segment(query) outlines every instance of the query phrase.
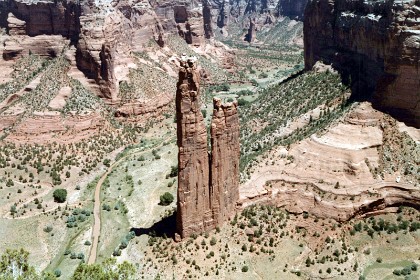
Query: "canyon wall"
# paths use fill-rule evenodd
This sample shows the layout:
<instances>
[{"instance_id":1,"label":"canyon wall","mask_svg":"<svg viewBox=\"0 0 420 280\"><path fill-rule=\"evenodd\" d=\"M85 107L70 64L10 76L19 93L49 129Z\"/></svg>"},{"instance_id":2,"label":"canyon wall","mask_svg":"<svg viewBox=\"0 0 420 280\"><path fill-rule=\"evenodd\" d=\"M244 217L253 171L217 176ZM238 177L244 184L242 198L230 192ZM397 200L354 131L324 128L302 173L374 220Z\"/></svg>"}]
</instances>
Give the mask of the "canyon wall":
<instances>
[{"instance_id":1,"label":"canyon wall","mask_svg":"<svg viewBox=\"0 0 420 280\"><path fill-rule=\"evenodd\" d=\"M246 28L250 23L249 18L253 18L255 24L251 25L250 42L255 36L255 27L275 22L276 18L286 16L301 19L307 0L236 0L232 1L222 0L179 0L171 1L167 0L101 1L86 0L82 1L69 0L63 1L42 1L0 0L0 27L6 31L6 37L0 49L4 60L13 60L20 56L30 53L53 57L60 55L62 50L70 46L76 50L76 55L69 57L88 79L94 80L99 87L99 96L114 104L119 100L119 84L124 78L119 70L132 62L132 52L142 52L144 45L153 40L163 47L170 34L178 34L189 44L197 48L203 48L214 35L217 28L224 30L232 22L241 22Z\"/></svg>"},{"instance_id":2,"label":"canyon wall","mask_svg":"<svg viewBox=\"0 0 420 280\"><path fill-rule=\"evenodd\" d=\"M210 157L207 150L207 132L199 101L199 74L193 61L181 62L179 74L179 81L177 87L176 102L178 158L177 227L178 238L183 238L213 229L227 220L234 213L239 196L239 120L236 102L232 103L222 104L220 99L215 99L211 129L211 143L212 147Z\"/></svg>"},{"instance_id":3,"label":"canyon wall","mask_svg":"<svg viewBox=\"0 0 420 280\"><path fill-rule=\"evenodd\" d=\"M76 50L76 55L69 59L74 59L77 66L88 78L93 80L99 85L100 91L99 95L113 103L118 100L120 76L117 69L123 67L130 62L132 52L141 51L144 45L153 40L163 47L169 34L179 34L188 43L196 47L204 46L206 33L203 15L203 6L201 1L167 1L163 0L153 1L116 1L97 2L92 0L80 1L64 1L60 2L48 1L43 2L11 0L0 0L0 27L6 31L2 55L4 60L13 60L20 56L31 53L52 57L58 56L67 46L73 46Z\"/></svg>"},{"instance_id":4,"label":"canyon wall","mask_svg":"<svg viewBox=\"0 0 420 280\"><path fill-rule=\"evenodd\" d=\"M29 52L46 56L54 57L59 55L65 45L71 41L76 42L79 36L80 23L79 19L80 15L80 6L72 2L61 2L57 3L51 2L38 2L31 4L10 0L5 1L0 1L0 28L4 28L9 36L4 42L3 58L6 60L13 59L18 56L28 54Z\"/></svg>"},{"instance_id":5,"label":"canyon wall","mask_svg":"<svg viewBox=\"0 0 420 280\"><path fill-rule=\"evenodd\" d=\"M420 1L385 1L311 0L308 4L305 13L304 33L305 47L305 63L308 70L319 60L332 65L339 70L346 82L351 85L353 94L356 98L371 99L375 106L412 125L420 128Z\"/></svg>"},{"instance_id":6,"label":"canyon wall","mask_svg":"<svg viewBox=\"0 0 420 280\"><path fill-rule=\"evenodd\" d=\"M301 20L303 19L305 7L308 0L230 0L205 0L204 3L205 10L204 14L206 22L211 22L211 26L207 28L212 31L212 35L216 29L220 29L222 33L227 34L230 24L239 24L246 28L248 28L251 19L260 26L274 23L279 18L286 16L297 20Z\"/></svg>"}]
</instances>

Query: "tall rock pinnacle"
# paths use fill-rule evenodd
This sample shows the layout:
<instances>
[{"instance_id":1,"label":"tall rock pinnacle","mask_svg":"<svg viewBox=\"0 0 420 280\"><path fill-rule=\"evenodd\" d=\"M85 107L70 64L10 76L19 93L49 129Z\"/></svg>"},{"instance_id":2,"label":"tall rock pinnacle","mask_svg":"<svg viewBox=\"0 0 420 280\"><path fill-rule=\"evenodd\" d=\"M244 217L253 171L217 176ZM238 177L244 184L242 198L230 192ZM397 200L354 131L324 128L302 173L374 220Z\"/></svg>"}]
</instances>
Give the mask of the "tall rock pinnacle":
<instances>
[{"instance_id":1,"label":"tall rock pinnacle","mask_svg":"<svg viewBox=\"0 0 420 280\"><path fill-rule=\"evenodd\" d=\"M177 214L177 232L182 239L194 233L199 233L213 229L227 220L234 212L239 195L239 121L236 102L223 104L220 99L214 98L214 109L211 130L212 153L210 162L207 144L207 132L204 120L200 109L199 98L199 75L193 60L184 58L181 62L176 98L177 135L179 152L178 157L178 191Z\"/></svg>"},{"instance_id":2,"label":"tall rock pinnacle","mask_svg":"<svg viewBox=\"0 0 420 280\"><path fill-rule=\"evenodd\" d=\"M176 101L177 127L177 141L179 150L178 159L179 168L178 181L177 230L181 237L186 237L195 232L202 232L209 229L212 223L209 188L210 181L209 172L209 159L207 145L207 133L206 128L200 108L199 101L199 75L193 61L182 62L179 73L179 81L177 86Z\"/></svg>"},{"instance_id":3,"label":"tall rock pinnacle","mask_svg":"<svg viewBox=\"0 0 420 280\"><path fill-rule=\"evenodd\" d=\"M214 108L211 129L211 148L212 152L211 171L211 192L213 217L216 224L220 224L227 220L234 211L237 202L239 198L239 160L240 156L239 141L239 119L237 109L237 102L223 104L219 98L214 98L213 103Z\"/></svg>"}]
</instances>

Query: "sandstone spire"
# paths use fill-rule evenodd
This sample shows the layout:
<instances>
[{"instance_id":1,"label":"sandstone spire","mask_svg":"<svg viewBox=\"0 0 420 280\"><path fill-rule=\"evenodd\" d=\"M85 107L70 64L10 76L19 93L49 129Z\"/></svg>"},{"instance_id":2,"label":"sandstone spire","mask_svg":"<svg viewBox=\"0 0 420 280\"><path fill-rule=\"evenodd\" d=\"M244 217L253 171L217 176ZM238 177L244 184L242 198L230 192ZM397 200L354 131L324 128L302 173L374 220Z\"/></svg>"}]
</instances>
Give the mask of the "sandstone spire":
<instances>
[{"instance_id":1,"label":"sandstone spire","mask_svg":"<svg viewBox=\"0 0 420 280\"><path fill-rule=\"evenodd\" d=\"M199 101L199 75L193 61L181 61L181 65L179 73L179 81L177 86L176 101L177 127L178 149L179 147L178 162L179 166L178 183L177 230L182 238L186 237L195 232L202 232L208 229L212 222L211 216L209 186L209 161L207 145L207 133L206 128L200 108Z\"/></svg>"},{"instance_id":2,"label":"sandstone spire","mask_svg":"<svg viewBox=\"0 0 420 280\"><path fill-rule=\"evenodd\" d=\"M211 130L211 137L212 151L210 168L207 144L207 131L200 108L199 99L199 75L193 59L182 56L176 98L177 130L178 146L179 150L178 159L179 168L178 179L177 232L183 238L187 237L194 233L199 233L213 229L228 219L234 211L239 195L239 120L237 110L237 103L222 104L220 99L214 98L214 109Z\"/></svg>"},{"instance_id":3,"label":"sandstone spire","mask_svg":"<svg viewBox=\"0 0 420 280\"><path fill-rule=\"evenodd\" d=\"M219 98L214 98L213 103L214 107L211 128L211 148L212 152L211 171L211 192L213 217L216 224L220 224L227 220L234 211L236 203L239 198L239 159L240 155L239 144L239 119L237 109L237 102L223 104Z\"/></svg>"}]
</instances>

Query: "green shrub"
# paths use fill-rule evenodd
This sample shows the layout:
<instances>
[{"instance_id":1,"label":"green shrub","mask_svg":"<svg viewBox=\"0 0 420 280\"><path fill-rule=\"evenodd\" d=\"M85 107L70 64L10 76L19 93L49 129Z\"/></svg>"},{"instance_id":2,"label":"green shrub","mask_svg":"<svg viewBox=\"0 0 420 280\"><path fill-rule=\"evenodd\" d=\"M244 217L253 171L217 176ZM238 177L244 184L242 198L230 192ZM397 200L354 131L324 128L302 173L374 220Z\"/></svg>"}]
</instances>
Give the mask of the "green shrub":
<instances>
[{"instance_id":1,"label":"green shrub","mask_svg":"<svg viewBox=\"0 0 420 280\"><path fill-rule=\"evenodd\" d=\"M241 272L247 272L249 268L247 267L249 266L243 266L241 270L243 271Z\"/></svg>"},{"instance_id":2,"label":"green shrub","mask_svg":"<svg viewBox=\"0 0 420 280\"><path fill-rule=\"evenodd\" d=\"M164 194L160 196L160 205L166 206L171 204L174 200L174 196L170 193L169 192L165 192Z\"/></svg>"},{"instance_id":3,"label":"green shrub","mask_svg":"<svg viewBox=\"0 0 420 280\"><path fill-rule=\"evenodd\" d=\"M203 116L203 118L206 118L207 116L207 111L205 110L201 110L201 112Z\"/></svg>"},{"instance_id":4,"label":"green shrub","mask_svg":"<svg viewBox=\"0 0 420 280\"><path fill-rule=\"evenodd\" d=\"M46 226L43 230L44 230L44 232L48 233L52 231L53 229L54 228L50 225Z\"/></svg>"},{"instance_id":5,"label":"green shrub","mask_svg":"<svg viewBox=\"0 0 420 280\"><path fill-rule=\"evenodd\" d=\"M56 189L53 193L54 201L60 203L62 203L66 201L67 194L67 190L63 189Z\"/></svg>"},{"instance_id":6,"label":"green shrub","mask_svg":"<svg viewBox=\"0 0 420 280\"><path fill-rule=\"evenodd\" d=\"M268 74L266 73L261 73L259 76L259 78L265 79L263 78L268 78Z\"/></svg>"},{"instance_id":7,"label":"green shrub","mask_svg":"<svg viewBox=\"0 0 420 280\"><path fill-rule=\"evenodd\" d=\"M217 242L215 237L212 237L210 241L210 245L214 246L216 243Z\"/></svg>"},{"instance_id":8,"label":"green shrub","mask_svg":"<svg viewBox=\"0 0 420 280\"><path fill-rule=\"evenodd\" d=\"M171 166L171 171L169 175L169 177L176 177L178 174L178 166Z\"/></svg>"},{"instance_id":9,"label":"green shrub","mask_svg":"<svg viewBox=\"0 0 420 280\"><path fill-rule=\"evenodd\" d=\"M238 101L238 105L240 106L244 106L250 103L250 102L242 98L239 98Z\"/></svg>"}]
</instances>

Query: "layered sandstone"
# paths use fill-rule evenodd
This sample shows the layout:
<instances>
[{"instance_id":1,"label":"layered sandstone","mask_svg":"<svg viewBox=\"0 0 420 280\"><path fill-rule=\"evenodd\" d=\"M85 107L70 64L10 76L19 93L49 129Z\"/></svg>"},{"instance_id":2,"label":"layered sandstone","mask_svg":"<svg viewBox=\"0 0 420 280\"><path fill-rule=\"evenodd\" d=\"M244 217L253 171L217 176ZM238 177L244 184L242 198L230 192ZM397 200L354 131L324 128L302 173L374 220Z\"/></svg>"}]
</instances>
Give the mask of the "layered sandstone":
<instances>
[{"instance_id":1,"label":"layered sandstone","mask_svg":"<svg viewBox=\"0 0 420 280\"><path fill-rule=\"evenodd\" d=\"M178 157L178 191L177 214L177 231L181 238L213 229L227 220L234 212L239 195L239 120L236 102L223 104L220 99L215 99L211 130L211 151L210 162L207 147L207 131L200 108L199 99L199 75L194 62L190 61L181 63L176 101L178 146L179 150Z\"/></svg>"},{"instance_id":2,"label":"layered sandstone","mask_svg":"<svg viewBox=\"0 0 420 280\"><path fill-rule=\"evenodd\" d=\"M155 1L109 1L99 2L90 0L82 1L39 1L0 0L0 28L5 28L7 36L4 43L3 58L9 60L30 53L53 57L57 56L69 45L75 46L77 50L75 58L77 66L88 78L94 80L100 87L100 96L114 103L118 100L119 82L125 78L117 71L125 64L132 62L131 53L139 51L151 40L155 40L162 47L168 34L179 34L188 43L198 47L205 45L205 27L203 15L203 6L201 1L167 1L163 0Z\"/></svg>"},{"instance_id":3,"label":"layered sandstone","mask_svg":"<svg viewBox=\"0 0 420 280\"><path fill-rule=\"evenodd\" d=\"M200 108L199 99L199 76L196 67L193 63L189 63L180 68L179 75L179 81L177 86L176 101L177 127L177 142L179 150L178 159L179 170L178 177L177 223L177 230L181 237L187 237L194 233L206 231L214 227L210 205L210 191L209 158L207 148L207 133L206 128Z\"/></svg>"},{"instance_id":4,"label":"layered sandstone","mask_svg":"<svg viewBox=\"0 0 420 280\"><path fill-rule=\"evenodd\" d=\"M23 55L27 55L29 52L45 56L55 57L61 52L64 46L69 44L70 41L74 42L78 40L80 23L79 21L80 11L80 6L71 1L58 2L56 3L51 1L28 3L17 1L0 1L0 16L2 19L0 22L0 27L8 30L9 37L4 42L5 48L3 52L3 58L7 60Z\"/></svg>"},{"instance_id":5,"label":"layered sandstone","mask_svg":"<svg viewBox=\"0 0 420 280\"><path fill-rule=\"evenodd\" d=\"M221 1L207 0L196 0L192 1L178 0L173 1L163 0L147 1L143 0L125 1L97 1L89 0L79 1L69 0L56 2L47 1L0 0L0 27L6 30L2 55L4 59L11 60L29 53L52 57L58 56L69 46L76 49L75 61L70 61L89 79L96 83L95 89L99 88L98 95L112 104L119 104L119 84L128 78L120 70L133 63L132 53L144 51L144 46L154 39L162 48L171 34L177 34L200 52L205 52L208 44L206 40L214 36L215 29L220 28L224 30L230 23L242 18L255 18L250 27L250 41L255 39L257 27L262 24L273 23L278 16L289 15L289 10L300 10L308 0L299 0L292 4L285 0L264 1L260 0ZM249 28L247 19L244 28Z\"/></svg>"},{"instance_id":6,"label":"layered sandstone","mask_svg":"<svg viewBox=\"0 0 420 280\"><path fill-rule=\"evenodd\" d=\"M414 169L411 174L408 167L415 166L419 158L418 145L420 138L419 130L394 121L387 115L373 109L370 103L363 102L356 105L340 120L333 124L322 134L312 136L288 147L275 147L261 158L249 180L240 187L240 203L243 207L257 203L267 203L286 208L290 212L300 214L306 212L318 217L331 218L340 221L347 221L368 214L373 214L388 208L403 205L419 207L420 203L419 175ZM384 157L389 159L390 168L382 169ZM407 147L404 143L411 143Z\"/></svg>"},{"instance_id":7,"label":"layered sandstone","mask_svg":"<svg viewBox=\"0 0 420 280\"><path fill-rule=\"evenodd\" d=\"M307 69L311 69L317 61L321 60L326 63L331 64L341 72L347 83L351 84L354 95L358 97L367 98L373 97L373 101L376 106L415 126L420 128L420 76L419 72L420 64L419 56L420 50L420 9L418 1L381 1L319 0L311 0L308 4L305 15L304 33L305 45L305 63Z\"/></svg>"},{"instance_id":8,"label":"layered sandstone","mask_svg":"<svg viewBox=\"0 0 420 280\"><path fill-rule=\"evenodd\" d=\"M0 130L8 129L14 125L13 133L8 136L7 140L16 143L34 143L41 144L51 142L51 138L58 142L69 143L73 143L93 136L99 133L100 130L106 128L109 124L99 111L93 111L87 114L83 115L72 114L64 118L56 111L49 111L45 112L36 112L29 118L25 119L25 122L17 122L23 114L11 115L4 115L0 116Z\"/></svg>"},{"instance_id":9,"label":"layered sandstone","mask_svg":"<svg viewBox=\"0 0 420 280\"><path fill-rule=\"evenodd\" d=\"M222 104L221 99L215 98L213 102L214 106L211 128L211 153L212 157L211 166L211 192L213 216L216 224L222 224L234 213L239 196L239 160L240 156L239 143L239 125L238 106L237 102Z\"/></svg>"}]
</instances>

